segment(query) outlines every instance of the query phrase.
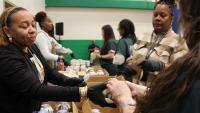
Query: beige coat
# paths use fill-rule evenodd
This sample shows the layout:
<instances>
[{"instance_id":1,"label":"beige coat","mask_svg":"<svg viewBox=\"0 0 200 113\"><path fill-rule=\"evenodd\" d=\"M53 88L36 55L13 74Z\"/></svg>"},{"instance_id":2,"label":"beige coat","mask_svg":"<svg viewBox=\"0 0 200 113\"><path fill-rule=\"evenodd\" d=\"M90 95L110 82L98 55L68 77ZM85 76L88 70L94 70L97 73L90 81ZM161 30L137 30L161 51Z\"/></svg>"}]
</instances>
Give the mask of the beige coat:
<instances>
[{"instance_id":1,"label":"beige coat","mask_svg":"<svg viewBox=\"0 0 200 113\"><path fill-rule=\"evenodd\" d=\"M176 59L184 55L187 51L188 50L185 42L184 39L179 38L179 36L171 30L169 30L163 37L158 46L154 47L155 48L151 50L153 51L149 53L152 53L150 54L148 59L158 60L164 62L164 63L169 65L170 64ZM134 43L133 50L132 59L139 63L143 61L147 55L148 51L151 46L152 43L155 43L154 40L156 37L160 37L153 33L145 33L142 37L138 39L138 40L135 45Z\"/></svg>"}]
</instances>

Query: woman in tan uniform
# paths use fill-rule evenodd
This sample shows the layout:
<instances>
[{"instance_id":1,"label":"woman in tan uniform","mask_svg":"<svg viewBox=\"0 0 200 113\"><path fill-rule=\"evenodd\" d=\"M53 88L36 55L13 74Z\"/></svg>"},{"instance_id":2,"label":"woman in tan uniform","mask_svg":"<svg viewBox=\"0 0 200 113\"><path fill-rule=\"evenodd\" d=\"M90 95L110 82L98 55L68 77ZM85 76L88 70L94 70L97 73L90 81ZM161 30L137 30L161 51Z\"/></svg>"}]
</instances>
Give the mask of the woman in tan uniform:
<instances>
[{"instance_id":1,"label":"woman in tan uniform","mask_svg":"<svg viewBox=\"0 0 200 113\"><path fill-rule=\"evenodd\" d=\"M171 28L173 16L172 5L169 4L165 2L158 2L154 9L152 22L153 26L154 29L152 33L145 33L144 36L140 37L136 43L133 47L133 54L132 58L135 64L140 66L143 70L143 74L142 81L147 81L147 78L150 73L154 75L157 75L161 70L170 65L173 61L179 57L184 55L187 51L187 47L185 41L178 36Z\"/></svg>"}]
</instances>

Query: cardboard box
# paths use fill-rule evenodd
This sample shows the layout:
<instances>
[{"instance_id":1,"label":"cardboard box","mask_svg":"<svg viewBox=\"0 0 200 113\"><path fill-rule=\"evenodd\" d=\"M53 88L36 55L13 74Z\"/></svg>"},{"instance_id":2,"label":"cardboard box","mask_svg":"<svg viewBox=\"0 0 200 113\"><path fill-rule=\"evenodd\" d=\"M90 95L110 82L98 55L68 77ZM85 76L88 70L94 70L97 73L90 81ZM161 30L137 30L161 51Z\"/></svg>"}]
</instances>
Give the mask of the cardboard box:
<instances>
[{"instance_id":1,"label":"cardboard box","mask_svg":"<svg viewBox=\"0 0 200 113\"><path fill-rule=\"evenodd\" d=\"M75 103L73 101L72 103L72 110L73 112L71 113L79 113L79 111Z\"/></svg>"},{"instance_id":2,"label":"cardboard box","mask_svg":"<svg viewBox=\"0 0 200 113\"><path fill-rule=\"evenodd\" d=\"M98 84L105 82L106 82L111 78L117 78L119 80L124 80L124 77L122 76L116 76L118 77L112 76L93 76L89 78L87 82L87 85L88 87Z\"/></svg>"},{"instance_id":3,"label":"cardboard box","mask_svg":"<svg viewBox=\"0 0 200 113\"><path fill-rule=\"evenodd\" d=\"M117 108L103 107L101 107L98 105L93 104L91 101L87 100L86 99L83 103L82 108L82 113L92 113L92 109L96 109L100 110L100 113L120 113L120 110Z\"/></svg>"}]
</instances>

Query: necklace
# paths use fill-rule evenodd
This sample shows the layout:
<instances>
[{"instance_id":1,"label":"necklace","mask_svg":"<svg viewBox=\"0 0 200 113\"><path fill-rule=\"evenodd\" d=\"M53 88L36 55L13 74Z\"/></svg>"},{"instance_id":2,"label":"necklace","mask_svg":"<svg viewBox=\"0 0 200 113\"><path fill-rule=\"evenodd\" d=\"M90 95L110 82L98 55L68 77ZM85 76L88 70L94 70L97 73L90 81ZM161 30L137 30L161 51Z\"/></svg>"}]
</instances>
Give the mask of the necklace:
<instances>
[{"instance_id":1,"label":"necklace","mask_svg":"<svg viewBox=\"0 0 200 113\"><path fill-rule=\"evenodd\" d=\"M43 83L45 74L44 72L44 68L41 62L35 54L33 53L32 52L29 48L28 51L31 55L32 57L30 59L34 65L35 65L38 72L38 77L41 83Z\"/></svg>"},{"instance_id":2,"label":"necklace","mask_svg":"<svg viewBox=\"0 0 200 113\"><path fill-rule=\"evenodd\" d=\"M162 40L166 35L168 32L165 33L161 35L154 35L152 32L151 37L150 45L151 45L148 49L147 53L145 57L145 59L149 59L150 55L154 52L154 48L157 46L159 46L159 45Z\"/></svg>"}]
</instances>

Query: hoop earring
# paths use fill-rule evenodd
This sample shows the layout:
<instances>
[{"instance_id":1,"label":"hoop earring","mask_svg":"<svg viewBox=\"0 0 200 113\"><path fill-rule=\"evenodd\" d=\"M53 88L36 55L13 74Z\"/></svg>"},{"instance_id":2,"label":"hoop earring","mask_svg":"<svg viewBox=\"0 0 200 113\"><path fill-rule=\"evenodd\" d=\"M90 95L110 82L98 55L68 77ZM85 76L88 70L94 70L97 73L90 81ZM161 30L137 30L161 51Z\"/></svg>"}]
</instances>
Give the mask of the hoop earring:
<instances>
[{"instance_id":1,"label":"hoop earring","mask_svg":"<svg viewBox=\"0 0 200 113\"><path fill-rule=\"evenodd\" d=\"M12 42L12 37L9 37L9 41Z\"/></svg>"}]
</instances>

